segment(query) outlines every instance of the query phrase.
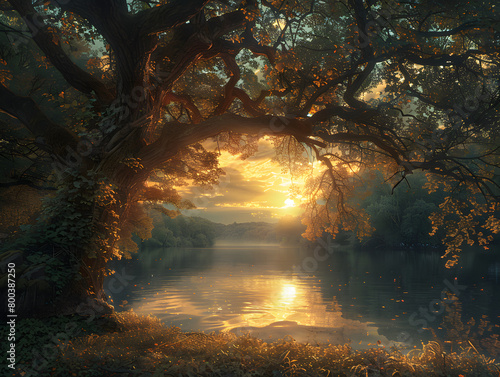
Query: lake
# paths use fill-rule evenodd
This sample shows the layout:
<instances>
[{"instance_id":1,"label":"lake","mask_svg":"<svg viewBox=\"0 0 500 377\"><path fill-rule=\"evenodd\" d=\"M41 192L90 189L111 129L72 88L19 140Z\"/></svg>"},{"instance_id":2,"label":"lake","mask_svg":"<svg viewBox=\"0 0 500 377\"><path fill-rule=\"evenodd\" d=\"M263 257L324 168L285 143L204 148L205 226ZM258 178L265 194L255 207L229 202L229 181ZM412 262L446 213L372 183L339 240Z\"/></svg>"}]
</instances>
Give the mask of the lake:
<instances>
[{"instance_id":1,"label":"lake","mask_svg":"<svg viewBox=\"0 0 500 377\"><path fill-rule=\"evenodd\" d=\"M222 244L211 248L199 249L154 249L141 252L132 259L113 262L113 267L123 278L109 277L105 287L117 311L132 309L139 314L151 314L157 316L167 325L177 326L186 331L230 331L240 334L248 333L266 340L274 340L289 336L298 341L313 343L349 343L356 349L378 345L382 346L402 343L411 346L432 338L429 327L446 338L445 329L450 327L450 314L459 313L464 324L472 317L479 320L483 315L498 329L500 322L500 260L496 251L468 250L463 252L458 266L447 270L439 253L434 250L404 251L381 250L367 251L348 251L339 246L324 245L311 250L296 248L284 248L277 245L257 245L247 246Z\"/></svg>"}]
</instances>

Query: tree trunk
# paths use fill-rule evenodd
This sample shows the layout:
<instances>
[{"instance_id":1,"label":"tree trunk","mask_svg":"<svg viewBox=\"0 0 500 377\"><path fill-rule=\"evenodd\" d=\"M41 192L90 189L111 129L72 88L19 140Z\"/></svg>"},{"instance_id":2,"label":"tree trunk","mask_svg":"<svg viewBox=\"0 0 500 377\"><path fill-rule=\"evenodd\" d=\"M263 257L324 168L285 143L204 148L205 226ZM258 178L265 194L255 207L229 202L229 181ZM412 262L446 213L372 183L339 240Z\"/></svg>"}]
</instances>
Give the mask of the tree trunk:
<instances>
[{"instance_id":1,"label":"tree trunk","mask_svg":"<svg viewBox=\"0 0 500 377\"><path fill-rule=\"evenodd\" d=\"M99 164L102 170L70 175L54 200L51 213L32 245L28 246L25 254L43 254L48 258L57 259L63 266L58 265L61 272L73 272L65 276L65 283L54 281L54 275L48 275L43 277L52 287L49 295L33 299L36 294L28 292L20 295L22 315L50 316L48 315L83 313L88 315L108 313L112 311L104 291L104 281L107 274L107 265L110 260L121 256L117 244L120 238L120 230L127 220L130 206L137 201L137 194L149 173L144 171L140 173L118 161ZM44 238L44 234L53 237Z\"/></svg>"}]
</instances>

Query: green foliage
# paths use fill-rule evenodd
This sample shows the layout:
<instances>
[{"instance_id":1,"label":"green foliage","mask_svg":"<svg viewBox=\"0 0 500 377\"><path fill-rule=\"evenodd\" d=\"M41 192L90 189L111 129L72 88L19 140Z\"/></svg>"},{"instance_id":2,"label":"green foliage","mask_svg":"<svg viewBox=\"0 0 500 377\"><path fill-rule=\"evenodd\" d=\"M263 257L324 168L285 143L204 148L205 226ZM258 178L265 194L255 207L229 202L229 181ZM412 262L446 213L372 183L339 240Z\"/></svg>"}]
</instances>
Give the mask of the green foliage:
<instances>
[{"instance_id":1,"label":"green foliage","mask_svg":"<svg viewBox=\"0 0 500 377\"><path fill-rule=\"evenodd\" d=\"M384 196L379 199L378 202L371 204L367 207L367 211L376 230L374 237L382 236L386 244L397 245L401 242L401 234L396 227L400 222L399 215L399 209L396 201L394 197Z\"/></svg>"},{"instance_id":2,"label":"green foliage","mask_svg":"<svg viewBox=\"0 0 500 377\"><path fill-rule=\"evenodd\" d=\"M363 175L364 186L358 188L352 200L367 212L370 217L370 223L375 229L372 235L363 241L363 245L371 247L444 247L450 248L456 244L471 245L475 244L483 245L498 240L498 226L491 214L485 209L488 205L479 193L474 194L459 187L451 192L435 182L430 175L418 172L406 176L404 181L394 188L394 182L389 182L380 171L373 171ZM444 216L448 222L446 227L442 226L445 222ZM476 242L472 238L473 234L477 236ZM482 230L476 231L480 224ZM455 260L457 256L450 254ZM454 261L449 259L448 264Z\"/></svg>"},{"instance_id":3,"label":"green foliage","mask_svg":"<svg viewBox=\"0 0 500 377\"><path fill-rule=\"evenodd\" d=\"M428 231L430 223L429 215L439 208L433 203L427 202L421 199L417 199L416 201L407 207L403 216L401 224L401 234L405 244L432 244L436 241L431 238Z\"/></svg>"},{"instance_id":4,"label":"green foliage","mask_svg":"<svg viewBox=\"0 0 500 377\"><path fill-rule=\"evenodd\" d=\"M78 175L76 172L72 172L72 184L65 186L59 190L55 196L51 197L45 197L42 210L39 217L37 225L33 227L29 226L22 228L26 232L25 236L18 240L18 244L24 246L35 244L42 245L46 243L51 243L69 247L73 246L77 242L87 242L92 234L92 219L89 215L92 206L97 195L99 195L98 184L94 181Z\"/></svg>"},{"instance_id":5,"label":"green foliage","mask_svg":"<svg viewBox=\"0 0 500 377\"><path fill-rule=\"evenodd\" d=\"M47 280L55 286L58 293L61 293L64 287L71 282L71 278L75 275L76 271L67 267L63 261L59 258L54 257L40 252L35 252L30 254L26 259L35 266L44 265L45 276Z\"/></svg>"},{"instance_id":6,"label":"green foliage","mask_svg":"<svg viewBox=\"0 0 500 377\"><path fill-rule=\"evenodd\" d=\"M192 217L180 216L172 218L162 213L155 212L151 212L154 227L151 233L153 237L141 242L141 247L149 247L147 248L160 247L166 248L171 247L209 247L214 245L216 235L215 230L215 223L203 218L197 217ZM139 242L136 236L135 241Z\"/></svg>"},{"instance_id":7,"label":"green foliage","mask_svg":"<svg viewBox=\"0 0 500 377\"><path fill-rule=\"evenodd\" d=\"M87 277L81 274L82 258L88 258L92 259L103 258L105 262L113 256L120 256L120 250L115 246L118 235L117 216L113 206L116 202L115 192L112 186L91 171L84 175L72 170L66 172L64 185L59 188L55 195L44 198L42 209L35 225L20 226L23 233L6 247L26 251L27 261L32 266L44 266L45 278L54 288L55 295L62 295L67 288L75 286L74 281ZM96 221L96 218L105 210L108 216L106 221ZM102 267L90 271L97 275L105 272Z\"/></svg>"},{"instance_id":8,"label":"green foliage","mask_svg":"<svg viewBox=\"0 0 500 377\"><path fill-rule=\"evenodd\" d=\"M382 176L377 174L367 179L367 183L363 189L358 192L360 204L370 216L370 221L375 230L372 237L365 241L368 245L382 245L396 247L438 246L441 241L440 237L431 237L432 224L429 218L432 213L438 210L438 206L443 199L443 193L439 192L428 193L424 186L427 181L425 174L417 173L407 177L408 184L403 182L393 190L391 185L383 180Z\"/></svg>"},{"instance_id":9,"label":"green foliage","mask_svg":"<svg viewBox=\"0 0 500 377\"><path fill-rule=\"evenodd\" d=\"M95 250L88 246L97 240L100 240L99 244L102 250L110 248L119 237L117 233L117 216L112 207L116 202L114 187L107 183L105 179L98 178L93 172L89 172L84 176L75 171L66 171L68 183L59 188L55 196L44 197L42 209L35 225L22 226L23 235L8 247L23 248L34 248L44 245L56 245L67 250L74 250L76 245L86 251L88 257L94 257ZM116 220L100 224L95 220L96 210L106 208L110 218ZM99 224L101 228L99 232L98 228Z\"/></svg>"}]
</instances>

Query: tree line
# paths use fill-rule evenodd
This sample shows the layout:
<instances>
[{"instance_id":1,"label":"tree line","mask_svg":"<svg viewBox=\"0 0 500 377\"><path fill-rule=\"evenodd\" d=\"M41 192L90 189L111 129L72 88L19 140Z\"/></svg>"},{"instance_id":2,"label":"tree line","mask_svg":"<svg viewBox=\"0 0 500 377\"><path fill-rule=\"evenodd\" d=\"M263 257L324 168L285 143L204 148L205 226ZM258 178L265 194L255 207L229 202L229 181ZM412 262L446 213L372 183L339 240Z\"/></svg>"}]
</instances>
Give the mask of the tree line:
<instances>
[{"instance_id":1,"label":"tree line","mask_svg":"<svg viewBox=\"0 0 500 377\"><path fill-rule=\"evenodd\" d=\"M370 217L370 222L375 230L371 235L360 240L356 239L354 232L340 230L336 236L336 243L345 246L349 244L362 248L400 248L404 249L421 248L441 248L443 235L441 230L433 234L433 213L437 213L446 196L445 192L438 190L429 192L430 183L425 173L416 173L407 177L405 183L394 190L380 171L374 170L369 173L363 174L364 186L360 186L351 201L365 211ZM301 235L307 230L300 218L288 215L279 219L277 223L259 222L252 222L225 224L218 223L199 217L180 216L172 218L164 214L157 213L153 218L152 238L142 241L136 238L135 240L148 247L209 247L214 245L216 240L235 242L266 243L278 243L284 246L293 245L307 246L313 242L305 240ZM457 192L457 197L467 204L468 192ZM481 221L486 222L488 218L484 217Z\"/></svg>"}]
</instances>

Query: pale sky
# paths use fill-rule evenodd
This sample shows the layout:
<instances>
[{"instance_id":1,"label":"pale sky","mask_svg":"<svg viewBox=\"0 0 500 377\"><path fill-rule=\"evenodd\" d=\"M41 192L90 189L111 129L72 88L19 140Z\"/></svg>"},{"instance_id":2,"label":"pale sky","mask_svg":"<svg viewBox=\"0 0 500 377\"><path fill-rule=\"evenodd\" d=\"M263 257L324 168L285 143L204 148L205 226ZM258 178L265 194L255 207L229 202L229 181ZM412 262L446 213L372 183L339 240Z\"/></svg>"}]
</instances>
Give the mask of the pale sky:
<instances>
[{"instance_id":1,"label":"pale sky","mask_svg":"<svg viewBox=\"0 0 500 377\"><path fill-rule=\"evenodd\" d=\"M227 174L220 178L220 184L209 191L196 187L180 188L179 191L184 198L192 200L198 209L182 211L185 215L203 217L213 221L227 224L235 222L247 222L256 221L275 222L284 215L300 215L303 211L300 207L302 196L292 196L290 190L292 183L301 187L304 179L296 178L292 179L292 175L282 173L282 167L274 160L275 154L272 143L269 139L261 139L258 152L253 156L245 160L240 159L240 155L232 155L228 152L221 150L220 166Z\"/></svg>"}]
</instances>

